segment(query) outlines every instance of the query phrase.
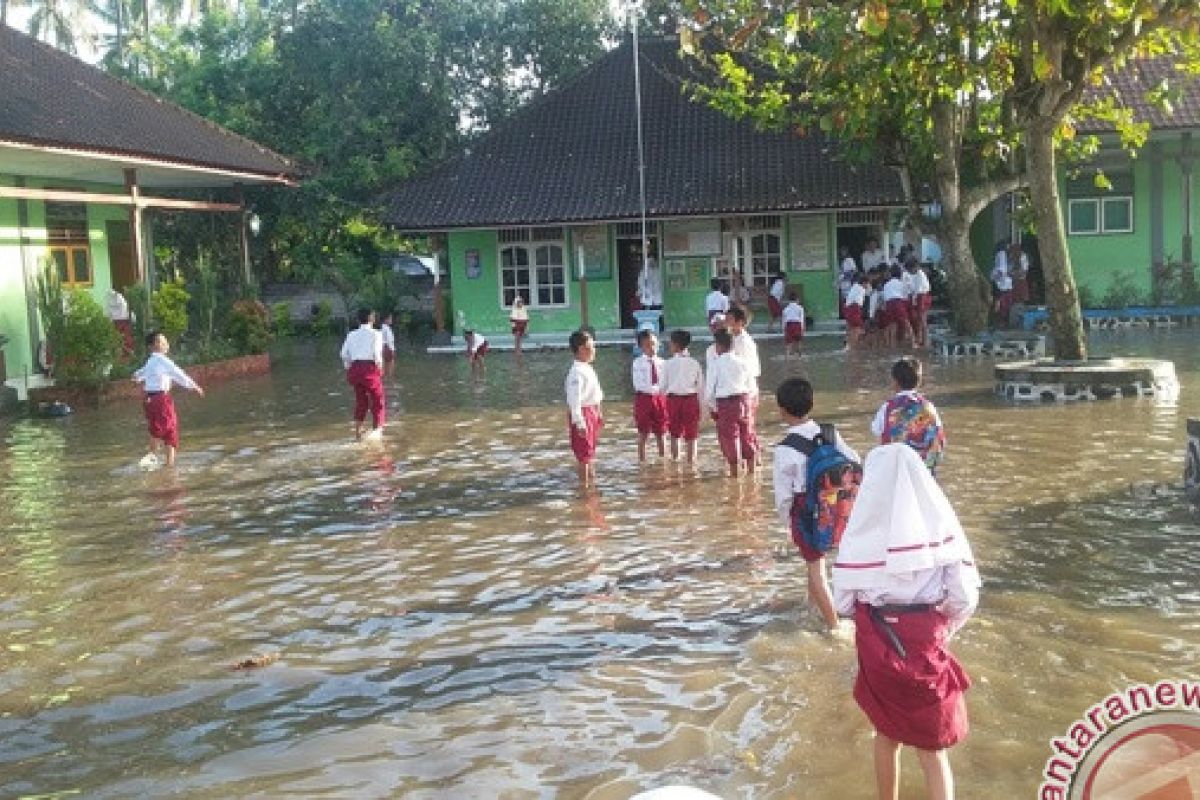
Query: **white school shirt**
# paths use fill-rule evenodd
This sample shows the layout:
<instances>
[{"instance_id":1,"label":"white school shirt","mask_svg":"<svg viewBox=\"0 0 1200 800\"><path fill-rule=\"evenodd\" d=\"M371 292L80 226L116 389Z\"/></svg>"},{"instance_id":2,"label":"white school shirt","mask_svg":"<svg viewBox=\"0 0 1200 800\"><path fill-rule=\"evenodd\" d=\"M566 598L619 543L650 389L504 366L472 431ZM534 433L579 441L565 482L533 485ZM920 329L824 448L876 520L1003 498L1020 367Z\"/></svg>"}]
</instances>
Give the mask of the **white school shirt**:
<instances>
[{"instance_id":1,"label":"white school shirt","mask_svg":"<svg viewBox=\"0 0 1200 800\"><path fill-rule=\"evenodd\" d=\"M868 272L886 261L887 257L882 247L877 249L863 252L862 257L862 262L863 270Z\"/></svg>"},{"instance_id":2,"label":"white school shirt","mask_svg":"<svg viewBox=\"0 0 1200 800\"><path fill-rule=\"evenodd\" d=\"M1009 271L1008 260L1006 253L1002 251L996 253L991 278L998 291L1005 292L1012 290L1012 279Z\"/></svg>"},{"instance_id":3,"label":"white school shirt","mask_svg":"<svg viewBox=\"0 0 1200 800\"><path fill-rule=\"evenodd\" d=\"M197 384L166 355L159 353L151 353L143 366L134 373L133 378L138 381L143 383L145 392L161 392L170 391L173 381L190 390L196 390Z\"/></svg>"},{"instance_id":4,"label":"white school shirt","mask_svg":"<svg viewBox=\"0 0 1200 800\"><path fill-rule=\"evenodd\" d=\"M803 493L807 490L807 457L791 446L779 444L774 448L773 471L774 499L775 508L780 519L790 526L791 510L795 495ZM787 431L788 435L794 433L810 439L820 434L820 424L811 419L801 424L790 426ZM840 452L848 458L856 462L860 460L858 454L847 445L839 432L835 432L835 445Z\"/></svg>"},{"instance_id":5,"label":"white school shirt","mask_svg":"<svg viewBox=\"0 0 1200 800\"><path fill-rule=\"evenodd\" d=\"M110 290L106 303L106 313L109 319L113 321L126 321L130 319L130 312L127 302L121 293L115 290Z\"/></svg>"},{"instance_id":6,"label":"white school shirt","mask_svg":"<svg viewBox=\"0 0 1200 800\"><path fill-rule=\"evenodd\" d=\"M785 282L781 279L776 279L771 285L769 294L782 304L785 290Z\"/></svg>"},{"instance_id":7,"label":"white school shirt","mask_svg":"<svg viewBox=\"0 0 1200 800\"><path fill-rule=\"evenodd\" d=\"M758 395L758 379L761 375L761 365L756 344L752 338L746 331L733 336L732 353L746 362L750 372L751 394Z\"/></svg>"},{"instance_id":8,"label":"white school shirt","mask_svg":"<svg viewBox=\"0 0 1200 800\"><path fill-rule=\"evenodd\" d=\"M345 368L349 369L350 365L356 361L373 361L378 365L382 366L383 360L383 337L380 331L375 330L368 324L364 324L347 334L340 353Z\"/></svg>"},{"instance_id":9,"label":"white school shirt","mask_svg":"<svg viewBox=\"0 0 1200 800\"><path fill-rule=\"evenodd\" d=\"M635 391L648 394L663 394L664 360L658 356L648 357L643 354L634 359L631 368L633 387ZM657 372L658 382L654 382L651 367L652 361Z\"/></svg>"},{"instance_id":10,"label":"white school shirt","mask_svg":"<svg viewBox=\"0 0 1200 800\"><path fill-rule=\"evenodd\" d=\"M850 289L846 297L846 305L853 305L864 306L866 298L866 290L860 283L855 283Z\"/></svg>"},{"instance_id":11,"label":"white school shirt","mask_svg":"<svg viewBox=\"0 0 1200 800\"><path fill-rule=\"evenodd\" d=\"M700 395L704 387L704 374L699 362L686 351L677 354L665 362L660 372L661 381L664 393L670 395Z\"/></svg>"},{"instance_id":12,"label":"white school shirt","mask_svg":"<svg viewBox=\"0 0 1200 800\"><path fill-rule=\"evenodd\" d=\"M875 437L882 437L886 425L887 409L890 401L885 401L880 407L872 421L870 428ZM903 390L894 394L893 399L903 397L915 397L920 393L916 390ZM942 427L940 416L931 403L928 404L932 410L937 426Z\"/></svg>"},{"instance_id":13,"label":"white school shirt","mask_svg":"<svg viewBox=\"0 0 1200 800\"><path fill-rule=\"evenodd\" d=\"M523 305L519 307L515 306L510 310L510 321L528 321L529 317L527 307Z\"/></svg>"},{"instance_id":14,"label":"white school shirt","mask_svg":"<svg viewBox=\"0 0 1200 800\"><path fill-rule=\"evenodd\" d=\"M487 342L486 337L479 333L474 333L472 342L468 347L468 354L473 355Z\"/></svg>"},{"instance_id":15,"label":"white school shirt","mask_svg":"<svg viewBox=\"0 0 1200 800\"><path fill-rule=\"evenodd\" d=\"M395 338L393 329L388 323L382 323L380 330L382 336L383 344L387 347L393 350L395 349Z\"/></svg>"},{"instance_id":16,"label":"white school shirt","mask_svg":"<svg viewBox=\"0 0 1200 800\"><path fill-rule=\"evenodd\" d=\"M588 406L597 406L601 404L604 396L592 364L576 360L568 371L565 382L566 401L573 425L581 429L587 426L581 409Z\"/></svg>"},{"instance_id":17,"label":"white school shirt","mask_svg":"<svg viewBox=\"0 0 1200 800\"><path fill-rule=\"evenodd\" d=\"M968 620L978 603L979 595L978 574L974 566L957 562L951 565L920 570L900 576L893 576L885 587L868 590L838 590L835 580L833 596L835 608L839 616L853 616L856 601L875 606L892 605L931 604L937 606L947 616L951 636Z\"/></svg>"},{"instance_id":18,"label":"white school shirt","mask_svg":"<svg viewBox=\"0 0 1200 800\"><path fill-rule=\"evenodd\" d=\"M708 346L705 352L705 370L711 370L717 357L716 346L714 342Z\"/></svg>"},{"instance_id":19,"label":"white school shirt","mask_svg":"<svg viewBox=\"0 0 1200 800\"><path fill-rule=\"evenodd\" d=\"M917 296L930 293L931 289L930 282L923 269L918 268L914 273L905 273L909 278L909 282L910 296Z\"/></svg>"},{"instance_id":20,"label":"white school shirt","mask_svg":"<svg viewBox=\"0 0 1200 800\"><path fill-rule=\"evenodd\" d=\"M711 363L706 380L705 395L711 410L716 410L717 400L728 397L751 393L753 380L750 373L750 367L745 360L729 352L718 355Z\"/></svg>"},{"instance_id":21,"label":"white school shirt","mask_svg":"<svg viewBox=\"0 0 1200 800\"><path fill-rule=\"evenodd\" d=\"M707 312L715 312L727 313L730 308L730 302L728 297L719 290L713 290L706 297L705 304Z\"/></svg>"},{"instance_id":22,"label":"white school shirt","mask_svg":"<svg viewBox=\"0 0 1200 800\"><path fill-rule=\"evenodd\" d=\"M640 302L646 306L661 306L663 302L663 290L661 270L653 259L648 259L646 266L639 274L638 283L638 293Z\"/></svg>"},{"instance_id":23,"label":"white school shirt","mask_svg":"<svg viewBox=\"0 0 1200 800\"><path fill-rule=\"evenodd\" d=\"M793 301L784 307L782 314L782 320L785 325L792 322L800 322L803 326L805 315L803 307L797 302Z\"/></svg>"},{"instance_id":24,"label":"white school shirt","mask_svg":"<svg viewBox=\"0 0 1200 800\"><path fill-rule=\"evenodd\" d=\"M906 288L903 281L898 278L890 278L884 285L882 294L884 303L899 299L903 300L907 298Z\"/></svg>"}]
</instances>

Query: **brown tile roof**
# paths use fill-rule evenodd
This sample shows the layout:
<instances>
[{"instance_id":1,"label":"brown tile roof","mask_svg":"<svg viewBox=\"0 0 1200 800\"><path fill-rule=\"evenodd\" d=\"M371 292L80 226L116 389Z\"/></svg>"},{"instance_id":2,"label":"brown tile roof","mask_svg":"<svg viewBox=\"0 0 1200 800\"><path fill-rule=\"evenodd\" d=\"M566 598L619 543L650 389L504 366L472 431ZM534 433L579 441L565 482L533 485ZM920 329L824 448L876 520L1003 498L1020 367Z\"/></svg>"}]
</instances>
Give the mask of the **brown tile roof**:
<instances>
[{"instance_id":1,"label":"brown tile roof","mask_svg":"<svg viewBox=\"0 0 1200 800\"><path fill-rule=\"evenodd\" d=\"M624 43L563 89L546 95L476 142L461 156L399 186L382 199L385 220L404 230L424 230L635 218L639 215L635 109L631 43ZM902 189L895 171L881 166L856 167L839 159L832 144L820 135L799 136L759 131L750 122L736 121L684 95L684 70L675 43L659 40L640 46L648 214L657 217L903 205Z\"/></svg>"},{"instance_id":2,"label":"brown tile roof","mask_svg":"<svg viewBox=\"0 0 1200 800\"><path fill-rule=\"evenodd\" d=\"M0 26L0 127L0 139L42 145L154 159L168 162L275 177L299 175L298 166L276 153L165 100L148 93L10 27Z\"/></svg>"},{"instance_id":3,"label":"brown tile roof","mask_svg":"<svg viewBox=\"0 0 1200 800\"><path fill-rule=\"evenodd\" d=\"M1119 104L1132 110L1136 121L1148 122L1154 130L1165 130L1200 127L1200 75L1186 73L1178 69L1174 59L1165 56L1128 61L1122 68L1107 73L1101 86L1089 89L1084 99L1098 99L1114 95ZM1157 88L1165 78L1174 91L1169 111L1149 100L1151 92ZM1091 133L1111 131L1111 125L1093 120L1084 120L1079 127L1081 131Z\"/></svg>"}]
</instances>

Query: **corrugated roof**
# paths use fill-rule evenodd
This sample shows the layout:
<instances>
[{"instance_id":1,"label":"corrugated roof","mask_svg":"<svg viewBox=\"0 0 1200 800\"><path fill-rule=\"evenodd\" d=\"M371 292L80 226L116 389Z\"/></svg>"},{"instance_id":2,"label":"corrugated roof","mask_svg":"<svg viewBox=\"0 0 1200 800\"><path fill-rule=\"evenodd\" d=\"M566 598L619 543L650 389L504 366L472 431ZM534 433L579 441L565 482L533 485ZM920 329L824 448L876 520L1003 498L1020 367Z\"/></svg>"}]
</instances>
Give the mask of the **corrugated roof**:
<instances>
[{"instance_id":1,"label":"corrugated roof","mask_svg":"<svg viewBox=\"0 0 1200 800\"><path fill-rule=\"evenodd\" d=\"M1090 88L1085 94L1085 99L1091 100L1115 96L1119 104L1132 110L1136 121L1149 123L1153 129L1162 130L1200 127L1200 75L1190 75L1178 69L1175 60L1168 56L1129 60L1122 68L1108 71L1101 86ZM1161 85L1166 79L1174 94L1168 110L1150 100L1151 93ZM1091 133L1111 131L1112 127L1106 123L1085 119L1079 127L1080 131Z\"/></svg>"},{"instance_id":2,"label":"corrugated roof","mask_svg":"<svg viewBox=\"0 0 1200 800\"><path fill-rule=\"evenodd\" d=\"M390 224L409 231L636 218L639 213L635 96L631 44L627 41L567 86L540 99L476 142L463 155L395 188L383 198L384 217ZM895 170L880 166L857 167L839 159L833 144L822 136L764 132L684 96L684 70L675 42L653 41L640 46L648 215L656 218L814 209L895 206L905 203Z\"/></svg>"},{"instance_id":3,"label":"corrugated roof","mask_svg":"<svg viewBox=\"0 0 1200 800\"><path fill-rule=\"evenodd\" d=\"M32 144L152 159L187 165L282 178L299 174L296 164L264 147L5 25L0 28L0 139Z\"/></svg>"}]
</instances>

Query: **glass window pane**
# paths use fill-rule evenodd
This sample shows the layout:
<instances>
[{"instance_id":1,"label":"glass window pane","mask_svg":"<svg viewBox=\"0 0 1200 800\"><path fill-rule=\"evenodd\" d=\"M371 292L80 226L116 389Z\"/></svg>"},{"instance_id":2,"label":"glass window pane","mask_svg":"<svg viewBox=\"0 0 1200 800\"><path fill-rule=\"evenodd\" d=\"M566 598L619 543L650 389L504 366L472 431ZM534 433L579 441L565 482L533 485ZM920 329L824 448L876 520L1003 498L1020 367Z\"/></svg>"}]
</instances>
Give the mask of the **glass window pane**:
<instances>
[{"instance_id":1,"label":"glass window pane","mask_svg":"<svg viewBox=\"0 0 1200 800\"><path fill-rule=\"evenodd\" d=\"M61 282L66 283L70 282L67 251L60 249L51 250L51 256L55 264L58 275Z\"/></svg>"},{"instance_id":2,"label":"glass window pane","mask_svg":"<svg viewBox=\"0 0 1200 800\"><path fill-rule=\"evenodd\" d=\"M1130 198L1103 199L1103 225L1105 231L1130 231L1132 227L1132 202Z\"/></svg>"},{"instance_id":3,"label":"glass window pane","mask_svg":"<svg viewBox=\"0 0 1200 800\"><path fill-rule=\"evenodd\" d=\"M1092 200L1081 200L1079 201L1071 201L1069 205L1069 232L1074 233L1094 233L1098 231L1098 201Z\"/></svg>"},{"instance_id":4,"label":"glass window pane","mask_svg":"<svg viewBox=\"0 0 1200 800\"><path fill-rule=\"evenodd\" d=\"M78 283L91 283L89 256L87 248L79 248L72 251L74 274L74 280Z\"/></svg>"}]
</instances>

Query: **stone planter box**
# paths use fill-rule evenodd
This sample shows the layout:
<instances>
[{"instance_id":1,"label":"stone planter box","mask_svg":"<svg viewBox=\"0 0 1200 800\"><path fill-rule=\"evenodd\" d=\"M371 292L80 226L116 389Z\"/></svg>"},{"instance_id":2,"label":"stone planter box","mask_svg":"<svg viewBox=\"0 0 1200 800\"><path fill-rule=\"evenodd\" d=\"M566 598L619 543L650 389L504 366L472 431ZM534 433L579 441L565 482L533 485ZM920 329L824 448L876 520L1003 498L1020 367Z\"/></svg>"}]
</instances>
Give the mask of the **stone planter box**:
<instances>
[{"instance_id":1,"label":"stone planter box","mask_svg":"<svg viewBox=\"0 0 1200 800\"><path fill-rule=\"evenodd\" d=\"M1200 318L1200 306L1138 306L1121 309L1083 309L1082 314L1085 326L1091 330L1168 327L1175 327L1182 324L1195 324ZM1048 324L1048 311L1043 307L1028 308L1019 315L1021 327L1026 330L1045 330Z\"/></svg>"},{"instance_id":2,"label":"stone planter box","mask_svg":"<svg viewBox=\"0 0 1200 800\"><path fill-rule=\"evenodd\" d=\"M94 386L54 386L28 389L30 407L36 407L43 403L63 402L75 409L99 407L110 402L138 398L142 392L141 385L129 379L104 382ZM185 367L185 371L204 388L211 383L242 376L268 374L271 368L270 354L258 354Z\"/></svg>"}]
</instances>

